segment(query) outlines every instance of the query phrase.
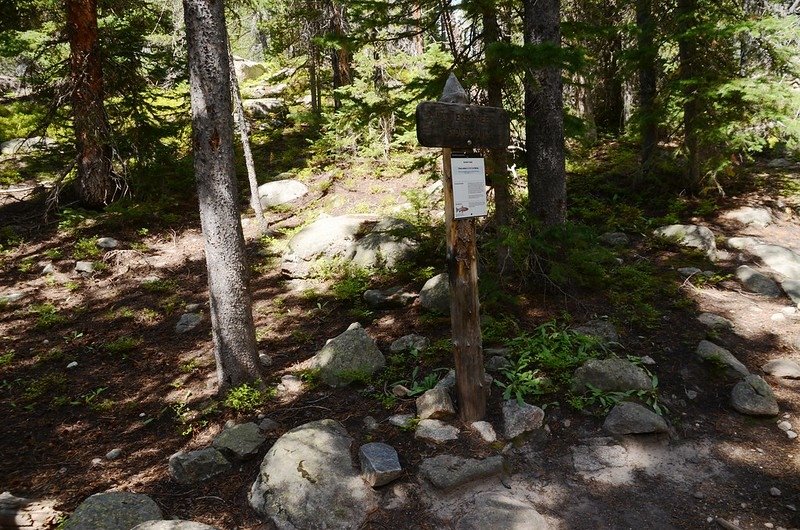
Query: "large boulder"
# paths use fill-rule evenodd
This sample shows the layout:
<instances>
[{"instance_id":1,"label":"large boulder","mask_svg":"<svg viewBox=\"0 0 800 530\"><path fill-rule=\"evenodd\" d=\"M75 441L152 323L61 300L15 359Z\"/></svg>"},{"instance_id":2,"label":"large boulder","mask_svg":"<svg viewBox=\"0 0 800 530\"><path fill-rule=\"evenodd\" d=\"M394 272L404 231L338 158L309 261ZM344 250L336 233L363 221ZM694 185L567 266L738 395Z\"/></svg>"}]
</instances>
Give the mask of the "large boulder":
<instances>
[{"instance_id":1,"label":"large boulder","mask_svg":"<svg viewBox=\"0 0 800 530\"><path fill-rule=\"evenodd\" d=\"M421 306L426 309L448 315L450 314L450 295L449 278L447 273L442 273L429 279L422 288L419 294L419 301Z\"/></svg>"},{"instance_id":2,"label":"large boulder","mask_svg":"<svg viewBox=\"0 0 800 530\"><path fill-rule=\"evenodd\" d=\"M583 392L591 386L600 390L610 392L614 391L643 390L647 391L653 388L651 379L643 369L627 360L616 358L600 360L591 358L574 372L572 388L573 392Z\"/></svg>"},{"instance_id":3,"label":"large boulder","mask_svg":"<svg viewBox=\"0 0 800 530\"><path fill-rule=\"evenodd\" d=\"M337 421L326 419L305 424L289 431L278 439L263 459L259 473L249 493L249 504L262 516L271 520L278 529L349 529L361 527L369 513L378 507L378 497L362 478L352 462L350 450L353 440L342 425Z\"/></svg>"},{"instance_id":4,"label":"large boulder","mask_svg":"<svg viewBox=\"0 0 800 530\"><path fill-rule=\"evenodd\" d=\"M248 117L257 120L269 120L275 123L279 123L285 119L288 113L288 108L282 99L275 98L264 98L260 99L247 99L242 101L243 110Z\"/></svg>"},{"instance_id":5,"label":"large boulder","mask_svg":"<svg viewBox=\"0 0 800 530\"><path fill-rule=\"evenodd\" d=\"M760 208L745 206L723 213L722 218L736 221L746 226L751 226L760 228L764 228L773 222L772 213L766 208Z\"/></svg>"},{"instance_id":6,"label":"large boulder","mask_svg":"<svg viewBox=\"0 0 800 530\"><path fill-rule=\"evenodd\" d=\"M791 249L777 245L760 244L752 247L749 250L752 254L761 259L764 264L787 279L791 279L800 280L800 254Z\"/></svg>"},{"instance_id":7,"label":"large boulder","mask_svg":"<svg viewBox=\"0 0 800 530\"><path fill-rule=\"evenodd\" d=\"M542 427L545 414L542 408L526 403L520 403L516 400L510 399L503 402L502 410L504 427L504 434L506 439L510 440L518 436L538 430Z\"/></svg>"},{"instance_id":8,"label":"large boulder","mask_svg":"<svg viewBox=\"0 0 800 530\"><path fill-rule=\"evenodd\" d=\"M27 138L16 138L8 140L0 144L0 154L5 155L12 155L50 147L55 145L55 141L51 139L38 136Z\"/></svg>"},{"instance_id":9,"label":"large boulder","mask_svg":"<svg viewBox=\"0 0 800 530\"><path fill-rule=\"evenodd\" d=\"M381 266L394 267L411 257L417 247L417 243L408 237L414 232L413 226L405 220L390 218L386 218L377 223L367 235L355 242L352 262L361 267L376 267Z\"/></svg>"},{"instance_id":10,"label":"large boulder","mask_svg":"<svg viewBox=\"0 0 800 530\"><path fill-rule=\"evenodd\" d=\"M631 402L621 402L614 407L606 418L603 427L606 431L612 434L617 435L664 433L668 432L669 428L666 422L663 418L647 408L639 404Z\"/></svg>"},{"instance_id":11,"label":"large boulder","mask_svg":"<svg viewBox=\"0 0 800 530\"><path fill-rule=\"evenodd\" d=\"M735 410L743 414L755 416L774 416L779 413L779 409L776 399L772 390L762 377L754 375L750 375L733 387L731 395L731 404Z\"/></svg>"},{"instance_id":12,"label":"large boulder","mask_svg":"<svg viewBox=\"0 0 800 530\"><path fill-rule=\"evenodd\" d=\"M284 204L297 200L307 194L309 190L307 186L298 180L290 179L282 179L263 184L258 187L258 192L260 201L263 208Z\"/></svg>"},{"instance_id":13,"label":"large boulder","mask_svg":"<svg viewBox=\"0 0 800 530\"><path fill-rule=\"evenodd\" d=\"M742 283L744 287L750 291L767 297L774 298L781 296L781 290L777 283L769 277L746 265L742 265L736 269L736 277Z\"/></svg>"},{"instance_id":14,"label":"large boulder","mask_svg":"<svg viewBox=\"0 0 800 530\"><path fill-rule=\"evenodd\" d=\"M777 358L769 361L762 365L762 370L766 373L775 377L782 378L800 379L800 364L794 360L789 358Z\"/></svg>"},{"instance_id":15,"label":"large boulder","mask_svg":"<svg viewBox=\"0 0 800 530\"><path fill-rule=\"evenodd\" d=\"M289 250L283 259L283 271L293 277L300 278L308 276L311 271L314 261L320 258L339 258L347 261L351 260L355 253L354 245L355 241L370 231L379 220L373 215L346 215L336 217L324 216L301 230L288 243Z\"/></svg>"},{"instance_id":16,"label":"large boulder","mask_svg":"<svg viewBox=\"0 0 800 530\"><path fill-rule=\"evenodd\" d=\"M660 237L674 240L679 244L686 247L695 248L703 252L712 260L716 258L716 244L714 235L712 231L706 227L697 225L688 225L676 224L662 227L655 230L654 234Z\"/></svg>"},{"instance_id":17,"label":"large boulder","mask_svg":"<svg viewBox=\"0 0 800 530\"><path fill-rule=\"evenodd\" d=\"M266 65L255 61L234 57L234 69L237 79L240 83L257 79L266 73L267 71Z\"/></svg>"},{"instance_id":18,"label":"large boulder","mask_svg":"<svg viewBox=\"0 0 800 530\"><path fill-rule=\"evenodd\" d=\"M354 323L346 331L329 341L310 361L310 366L319 370L322 381L333 387L345 386L358 378L371 376L375 372L385 366L385 359L375 342L358 323Z\"/></svg>"},{"instance_id":19,"label":"large boulder","mask_svg":"<svg viewBox=\"0 0 800 530\"><path fill-rule=\"evenodd\" d=\"M93 495L82 502L63 526L63 530L128 530L147 521L163 519L163 515L159 507L151 498L146 495L127 492L106 492Z\"/></svg>"},{"instance_id":20,"label":"large boulder","mask_svg":"<svg viewBox=\"0 0 800 530\"><path fill-rule=\"evenodd\" d=\"M793 303L800 305L800 280L785 280L781 283L781 287L785 293L789 296Z\"/></svg>"}]
</instances>

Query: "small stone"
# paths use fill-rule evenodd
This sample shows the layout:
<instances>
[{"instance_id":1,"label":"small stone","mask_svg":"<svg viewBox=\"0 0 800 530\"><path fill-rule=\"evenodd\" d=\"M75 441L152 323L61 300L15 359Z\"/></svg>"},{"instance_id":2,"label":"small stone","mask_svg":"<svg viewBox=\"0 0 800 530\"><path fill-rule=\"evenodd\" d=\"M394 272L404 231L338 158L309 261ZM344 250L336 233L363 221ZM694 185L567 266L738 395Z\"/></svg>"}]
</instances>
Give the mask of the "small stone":
<instances>
[{"instance_id":1,"label":"small stone","mask_svg":"<svg viewBox=\"0 0 800 530\"><path fill-rule=\"evenodd\" d=\"M702 273L701 269L694 267L682 267L677 269L677 271L682 277L687 278Z\"/></svg>"},{"instance_id":2,"label":"small stone","mask_svg":"<svg viewBox=\"0 0 800 530\"><path fill-rule=\"evenodd\" d=\"M490 423L485 421L478 421L470 424L471 428L480 434L484 441L488 443L493 443L497 441L497 437L496 433L494 429Z\"/></svg>"},{"instance_id":3,"label":"small stone","mask_svg":"<svg viewBox=\"0 0 800 530\"><path fill-rule=\"evenodd\" d=\"M697 491L693 493L693 497L696 499L700 500L705 499L706 495L703 493L699 491Z\"/></svg>"},{"instance_id":4,"label":"small stone","mask_svg":"<svg viewBox=\"0 0 800 530\"><path fill-rule=\"evenodd\" d=\"M776 487L771 487L769 491L770 495L774 497L778 497L782 494L781 490Z\"/></svg>"},{"instance_id":5,"label":"small stone","mask_svg":"<svg viewBox=\"0 0 800 530\"><path fill-rule=\"evenodd\" d=\"M787 437L791 440L792 440L798 437L798 435L796 432L789 430L791 431L786 431Z\"/></svg>"},{"instance_id":6,"label":"small stone","mask_svg":"<svg viewBox=\"0 0 800 530\"><path fill-rule=\"evenodd\" d=\"M169 459L169 474L175 481L181 484L190 484L204 481L227 471L230 469L231 465L221 452L211 446L203 449L195 451L187 452L180 451L172 455Z\"/></svg>"},{"instance_id":7,"label":"small stone","mask_svg":"<svg viewBox=\"0 0 800 530\"><path fill-rule=\"evenodd\" d=\"M770 316L770 320L773 322L778 323L783 323L787 321L787 317L782 313L775 313Z\"/></svg>"},{"instance_id":8,"label":"small stone","mask_svg":"<svg viewBox=\"0 0 800 530\"><path fill-rule=\"evenodd\" d=\"M415 417L411 414L398 414L389 417L388 422L392 425L399 427L403 427L407 426L410 421Z\"/></svg>"},{"instance_id":9,"label":"small stone","mask_svg":"<svg viewBox=\"0 0 800 530\"><path fill-rule=\"evenodd\" d=\"M84 274L90 274L94 272L93 262L89 261L77 261L74 270L75 273Z\"/></svg>"},{"instance_id":10,"label":"small stone","mask_svg":"<svg viewBox=\"0 0 800 530\"><path fill-rule=\"evenodd\" d=\"M265 418L260 421L258 426L260 430L264 433L269 433L278 430L280 426L278 422L270 418Z\"/></svg>"},{"instance_id":11,"label":"small stone","mask_svg":"<svg viewBox=\"0 0 800 530\"><path fill-rule=\"evenodd\" d=\"M202 320L202 316L197 313L183 313L175 327L175 332L179 334L185 333L195 328L200 324Z\"/></svg>"},{"instance_id":12,"label":"small stone","mask_svg":"<svg viewBox=\"0 0 800 530\"><path fill-rule=\"evenodd\" d=\"M800 364L793 360L788 358L777 358L769 361L762 366L762 370L766 373L775 377L782 378L800 378Z\"/></svg>"},{"instance_id":13,"label":"small stone","mask_svg":"<svg viewBox=\"0 0 800 530\"><path fill-rule=\"evenodd\" d=\"M607 246L618 247L628 246L630 244L630 240L628 236L624 233L620 232L609 232L605 233L598 237L599 241Z\"/></svg>"},{"instance_id":14,"label":"small stone","mask_svg":"<svg viewBox=\"0 0 800 530\"><path fill-rule=\"evenodd\" d=\"M68 369L72 369L78 366L78 364L76 361L72 361L65 367Z\"/></svg>"},{"instance_id":15,"label":"small stone","mask_svg":"<svg viewBox=\"0 0 800 530\"><path fill-rule=\"evenodd\" d=\"M273 363L273 358L269 355L265 353L259 353L259 361L262 366L267 367L271 366Z\"/></svg>"},{"instance_id":16,"label":"small stone","mask_svg":"<svg viewBox=\"0 0 800 530\"><path fill-rule=\"evenodd\" d=\"M100 237L96 242L97 246L104 249L113 249L119 247L119 241L113 238L109 237Z\"/></svg>"},{"instance_id":17,"label":"small stone","mask_svg":"<svg viewBox=\"0 0 800 530\"><path fill-rule=\"evenodd\" d=\"M769 386L761 377L754 375L750 375L736 385L733 389L731 395L731 403L734 409L743 414L758 416L776 416L779 412L778 405L773 392Z\"/></svg>"},{"instance_id":18,"label":"small stone","mask_svg":"<svg viewBox=\"0 0 800 530\"><path fill-rule=\"evenodd\" d=\"M224 424L223 429L229 429L235 426L236 424L235 420L231 419L228 419Z\"/></svg>"},{"instance_id":19,"label":"small stone","mask_svg":"<svg viewBox=\"0 0 800 530\"><path fill-rule=\"evenodd\" d=\"M486 370L490 372L498 372L505 368L507 368L511 363L506 357L498 355L493 355L486 363Z\"/></svg>"},{"instance_id":20,"label":"small stone","mask_svg":"<svg viewBox=\"0 0 800 530\"><path fill-rule=\"evenodd\" d=\"M458 439L459 430L455 427L447 424L439 420L433 419L422 419L419 423L415 432L415 437L426 441L430 441L435 443L439 443Z\"/></svg>"},{"instance_id":21,"label":"small stone","mask_svg":"<svg viewBox=\"0 0 800 530\"><path fill-rule=\"evenodd\" d=\"M421 353L429 347L430 343L429 339L423 336L415 334L410 334L399 338L390 345L390 352L395 353L411 352L416 351L417 353Z\"/></svg>"},{"instance_id":22,"label":"small stone","mask_svg":"<svg viewBox=\"0 0 800 530\"><path fill-rule=\"evenodd\" d=\"M582 325L572 328L576 332L592 337L602 342L609 343L615 343L619 341L619 335L614 325L609 321L601 319L595 319L587 322Z\"/></svg>"},{"instance_id":23,"label":"small stone","mask_svg":"<svg viewBox=\"0 0 800 530\"><path fill-rule=\"evenodd\" d=\"M53 264L52 263L48 263L43 267L42 272L43 275L51 274L55 273L55 268Z\"/></svg>"},{"instance_id":24,"label":"small stone","mask_svg":"<svg viewBox=\"0 0 800 530\"><path fill-rule=\"evenodd\" d=\"M790 422L786 421L782 421L777 424L778 428L785 432L788 431L792 430L792 425Z\"/></svg>"},{"instance_id":25,"label":"small stone","mask_svg":"<svg viewBox=\"0 0 800 530\"><path fill-rule=\"evenodd\" d=\"M399 384L392 386L392 394L395 396L400 397L404 397L408 396L411 392L408 388L400 384Z\"/></svg>"},{"instance_id":26,"label":"small stone","mask_svg":"<svg viewBox=\"0 0 800 530\"><path fill-rule=\"evenodd\" d=\"M240 461L257 454L261 446L267 440L255 423L249 422L227 428L217 435L212 442L212 446L219 451L233 460Z\"/></svg>"},{"instance_id":27,"label":"small stone","mask_svg":"<svg viewBox=\"0 0 800 530\"><path fill-rule=\"evenodd\" d=\"M190 303L185 306L185 311L189 313L191 313L198 312L201 308L201 304L195 303Z\"/></svg>"},{"instance_id":28,"label":"small stone","mask_svg":"<svg viewBox=\"0 0 800 530\"><path fill-rule=\"evenodd\" d=\"M608 415L602 427L608 432L615 435L645 434L652 433L665 433L670 430L665 420L660 416L643 406L632 402L621 402L616 405Z\"/></svg>"},{"instance_id":29,"label":"small stone","mask_svg":"<svg viewBox=\"0 0 800 530\"><path fill-rule=\"evenodd\" d=\"M6 304L15 302L21 300L26 294L19 292L13 292L4 295L0 295L0 304Z\"/></svg>"},{"instance_id":30,"label":"small stone","mask_svg":"<svg viewBox=\"0 0 800 530\"><path fill-rule=\"evenodd\" d=\"M92 459L91 463L93 467L96 467L102 465L102 459L98 457L99 458L96 458Z\"/></svg>"},{"instance_id":31,"label":"small stone","mask_svg":"<svg viewBox=\"0 0 800 530\"><path fill-rule=\"evenodd\" d=\"M771 528L770 529L774 528L774 524L769 522L765 523L764 522L764 526L767 528Z\"/></svg>"},{"instance_id":32,"label":"small stone","mask_svg":"<svg viewBox=\"0 0 800 530\"><path fill-rule=\"evenodd\" d=\"M422 420L429 419L448 419L455 415L455 410L451 399L446 389L442 388L434 388L427 391L416 400L417 414Z\"/></svg>"},{"instance_id":33,"label":"small stone","mask_svg":"<svg viewBox=\"0 0 800 530\"><path fill-rule=\"evenodd\" d=\"M368 443L360 447L359 452L362 474L367 482L373 487L379 487L389 483L402 475L403 470L398 457L397 451L389 445L384 443Z\"/></svg>"},{"instance_id":34,"label":"small stone","mask_svg":"<svg viewBox=\"0 0 800 530\"><path fill-rule=\"evenodd\" d=\"M738 377L748 376L749 372L747 368L729 351L709 341L703 340L697 345L696 354L700 360L717 364L725 367L728 373L733 376Z\"/></svg>"},{"instance_id":35,"label":"small stone","mask_svg":"<svg viewBox=\"0 0 800 530\"><path fill-rule=\"evenodd\" d=\"M277 393L279 396L294 395L302 392L303 386L302 380L297 376L289 374L281 377L281 382L277 386Z\"/></svg>"},{"instance_id":36,"label":"small stone","mask_svg":"<svg viewBox=\"0 0 800 530\"><path fill-rule=\"evenodd\" d=\"M646 365L653 366L657 364L655 360L652 357L648 356L643 356L639 359L641 360L642 364Z\"/></svg>"},{"instance_id":37,"label":"small stone","mask_svg":"<svg viewBox=\"0 0 800 530\"><path fill-rule=\"evenodd\" d=\"M370 416L366 416L363 420L363 422L364 426L367 431L372 431L378 428L378 422L374 417Z\"/></svg>"},{"instance_id":38,"label":"small stone","mask_svg":"<svg viewBox=\"0 0 800 530\"><path fill-rule=\"evenodd\" d=\"M504 432L506 439L510 440L525 433L531 432L541 428L545 414L541 408L525 403L519 403L514 399L504 401L502 410L504 423Z\"/></svg>"},{"instance_id":39,"label":"small stone","mask_svg":"<svg viewBox=\"0 0 800 530\"><path fill-rule=\"evenodd\" d=\"M693 390L688 389L684 391L688 399L693 400L697 398L698 397L698 393L697 392Z\"/></svg>"},{"instance_id":40,"label":"small stone","mask_svg":"<svg viewBox=\"0 0 800 530\"><path fill-rule=\"evenodd\" d=\"M131 529L147 521L164 519L160 507L147 495L116 491L94 494L82 502L73 513L63 526L58 526L66 530L114 530ZM17 528L12 523L12 528Z\"/></svg>"},{"instance_id":41,"label":"small stone","mask_svg":"<svg viewBox=\"0 0 800 530\"><path fill-rule=\"evenodd\" d=\"M709 328L717 330L729 330L733 329L733 322L725 317L711 313L703 313L697 317L697 320Z\"/></svg>"},{"instance_id":42,"label":"small stone","mask_svg":"<svg viewBox=\"0 0 800 530\"><path fill-rule=\"evenodd\" d=\"M500 475L503 471L503 456L494 456L483 459L471 459L447 454L425 459L420 465L419 473L437 489L445 491L450 491L469 482Z\"/></svg>"},{"instance_id":43,"label":"small stone","mask_svg":"<svg viewBox=\"0 0 800 530\"><path fill-rule=\"evenodd\" d=\"M120 448L115 448L111 450L104 457L108 460L114 460L118 458L122 455L122 449Z\"/></svg>"}]
</instances>

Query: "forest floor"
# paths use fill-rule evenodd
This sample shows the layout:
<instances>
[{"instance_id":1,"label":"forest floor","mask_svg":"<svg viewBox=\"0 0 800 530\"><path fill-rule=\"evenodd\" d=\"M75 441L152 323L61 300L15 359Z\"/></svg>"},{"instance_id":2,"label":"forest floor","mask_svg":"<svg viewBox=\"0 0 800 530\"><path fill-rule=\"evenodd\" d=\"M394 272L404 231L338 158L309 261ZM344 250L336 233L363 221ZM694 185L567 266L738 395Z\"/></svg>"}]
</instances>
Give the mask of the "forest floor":
<instances>
[{"instance_id":1,"label":"forest floor","mask_svg":"<svg viewBox=\"0 0 800 530\"><path fill-rule=\"evenodd\" d=\"M781 356L800 358L800 318L788 298L769 299L745 291L728 277L739 264L734 253L712 264L677 248L649 245L650 233L630 233L632 244L617 252L625 262L647 262L661 282L670 283L687 303L652 299L659 312L658 322L648 327L616 317L607 298L589 289L558 289L516 279L498 283L517 301L509 310L522 331L568 315L573 324L608 315L618 327L622 355L650 356L673 436L658 439L638 438L621 442L604 436L601 417L570 407L564 394L545 395L536 405L545 406L545 433L518 447L488 445L466 428L457 442L432 447L384 421L393 413L414 413L414 399L380 400L383 389L363 385L341 389L309 384L299 394L269 400L256 410L240 413L215 401L216 382L207 306L207 292L202 240L191 193L157 213L136 207L95 216L72 209L43 223L44 202L19 185L0 194L0 226L6 227L0 297L19 292L23 297L0 306L0 490L26 497L53 500L67 514L89 495L111 489L149 494L169 516L209 523L223 530L269 528L246 503L263 454L281 433L309 421L330 418L340 421L358 444L380 440L397 448L406 475L380 492L406 501L370 514L367 528L444 528L454 526L480 492L506 491L534 505L555 529L714 528L718 516L744 529L800 527L800 439L790 440L776 424L785 419L800 428L800 381L768 379L782 411L776 418L759 419L740 415L729 404L731 385L697 362L694 348L711 333L696 317L701 312L719 313L735 323L732 331L713 332L713 340L729 349L755 374L766 360ZM315 293L294 289L282 276L274 250L291 231L287 230L266 245L251 222L245 223L259 348L274 360L263 376L273 388L295 363L307 359L352 323L359 320L384 353L393 340L413 331L439 345L420 367L427 372L452 366L446 341L450 332L449 318L425 313L419 306L385 311L369 310L355 299L342 299L320 285ZM401 203L403 190L425 188L425 180L413 174L393 178L369 175L346 179L314 174L308 182L313 192L296 206L268 213L274 229L302 225L308 212L323 207L328 214L373 212ZM719 236L747 235L800 250L800 216L796 197L780 197L778 187L751 191L720 199L714 212L686 222L705 224ZM261 414L281 425L258 455L228 474L198 485L182 486L169 479L167 461L174 452L205 447L228 420L256 422ZM511 473L501 481L491 480L442 496L431 496L415 474L422 460L442 453L479 457L504 452ZM743 228L721 218L721 212L746 204L772 207L776 221L765 228ZM187 304L201 304L204 317L201 325L186 334L176 334L174 327ZM800 179L799 166L771 170L757 165L750 170L772 183ZM714 271L722 281L702 283L682 278L675 269L695 264ZM502 392L498 386L491 395L487 420L500 430ZM105 264L86 276L73 272L76 257ZM119 249L103 251L93 245L98 237L112 237L123 243ZM430 259L439 273L444 267L444 252ZM393 280L382 275L369 286L386 287ZM366 415L379 420L376 431L365 427ZM118 447L122 457L110 461L103 456ZM407 287L418 291L423 281L408 280ZM489 305L487 311L499 317L501 309ZM432 203L433 219L443 205ZM41 274L50 262L55 272Z\"/></svg>"}]
</instances>

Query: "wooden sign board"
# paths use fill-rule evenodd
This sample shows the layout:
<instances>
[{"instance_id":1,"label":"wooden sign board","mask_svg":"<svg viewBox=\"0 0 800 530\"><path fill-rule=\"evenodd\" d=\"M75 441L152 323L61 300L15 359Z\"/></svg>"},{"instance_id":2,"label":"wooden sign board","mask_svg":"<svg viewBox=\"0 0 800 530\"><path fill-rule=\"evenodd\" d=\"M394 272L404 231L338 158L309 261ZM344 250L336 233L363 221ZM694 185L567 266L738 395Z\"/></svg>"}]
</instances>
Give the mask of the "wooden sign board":
<instances>
[{"instance_id":1,"label":"wooden sign board","mask_svg":"<svg viewBox=\"0 0 800 530\"><path fill-rule=\"evenodd\" d=\"M444 147L457 149L482 148L506 148L510 142L510 124L508 114L502 108L433 102L423 102L416 107L416 125L417 137L420 144L427 147Z\"/></svg>"}]
</instances>

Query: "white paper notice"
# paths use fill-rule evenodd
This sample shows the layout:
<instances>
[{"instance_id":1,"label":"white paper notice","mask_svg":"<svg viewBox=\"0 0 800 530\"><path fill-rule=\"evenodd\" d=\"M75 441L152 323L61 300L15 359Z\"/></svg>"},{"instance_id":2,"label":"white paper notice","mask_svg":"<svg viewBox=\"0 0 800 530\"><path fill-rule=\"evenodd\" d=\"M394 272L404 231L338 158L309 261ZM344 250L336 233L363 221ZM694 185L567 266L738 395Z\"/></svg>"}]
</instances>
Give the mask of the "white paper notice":
<instances>
[{"instance_id":1,"label":"white paper notice","mask_svg":"<svg viewBox=\"0 0 800 530\"><path fill-rule=\"evenodd\" d=\"M485 177L485 167L483 158L459 158L453 157L451 161L454 207L454 218L458 219L482 216L487 216L487 205Z\"/></svg>"}]
</instances>

